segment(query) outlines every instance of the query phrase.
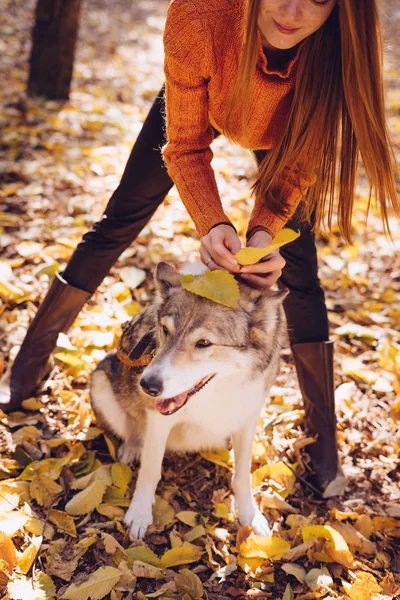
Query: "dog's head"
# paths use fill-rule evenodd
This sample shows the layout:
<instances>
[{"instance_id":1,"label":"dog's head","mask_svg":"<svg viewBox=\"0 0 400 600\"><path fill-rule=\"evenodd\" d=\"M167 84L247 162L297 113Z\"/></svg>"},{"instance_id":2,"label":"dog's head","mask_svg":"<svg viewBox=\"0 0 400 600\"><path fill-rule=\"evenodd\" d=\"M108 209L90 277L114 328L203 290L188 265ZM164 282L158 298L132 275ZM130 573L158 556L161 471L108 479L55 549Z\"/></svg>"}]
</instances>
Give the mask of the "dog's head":
<instances>
[{"instance_id":1,"label":"dog's head","mask_svg":"<svg viewBox=\"0 0 400 600\"><path fill-rule=\"evenodd\" d=\"M156 270L156 286L158 291L155 311L157 350L155 357L141 375L140 385L147 396L152 396L155 408L164 414L172 414L184 406L191 396L198 393L215 378L231 376L245 369L249 378L267 367L273 351L282 344L282 303L287 291L277 291L258 292L239 280L240 292L239 308L233 309L184 290L181 285L181 274L165 263L160 263Z\"/></svg>"}]
</instances>

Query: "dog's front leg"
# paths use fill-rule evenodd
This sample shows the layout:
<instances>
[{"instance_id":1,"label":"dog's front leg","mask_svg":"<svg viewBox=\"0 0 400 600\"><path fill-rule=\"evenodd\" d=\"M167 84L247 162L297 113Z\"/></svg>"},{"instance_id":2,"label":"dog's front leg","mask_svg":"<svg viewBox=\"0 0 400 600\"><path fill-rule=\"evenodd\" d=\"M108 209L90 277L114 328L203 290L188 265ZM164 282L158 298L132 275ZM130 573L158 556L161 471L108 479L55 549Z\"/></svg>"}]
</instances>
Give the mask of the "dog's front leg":
<instances>
[{"instance_id":1,"label":"dog's front leg","mask_svg":"<svg viewBox=\"0 0 400 600\"><path fill-rule=\"evenodd\" d=\"M149 411L140 459L141 463L135 490L130 506L125 516L125 521L132 536L139 539L143 538L149 525L153 522L152 509L156 488L161 476L161 467L168 437L172 424L168 425L168 417L162 415L153 411Z\"/></svg>"},{"instance_id":2,"label":"dog's front leg","mask_svg":"<svg viewBox=\"0 0 400 600\"><path fill-rule=\"evenodd\" d=\"M233 446L235 459L235 468L231 483L235 498L235 502L239 520L242 525L252 526L256 534L261 535L270 535L271 531L267 521L258 508L253 496L251 480L252 445L259 416L259 412L255 415L251 416L243 427L232 435Z\"/></svg>"}]
</instances>

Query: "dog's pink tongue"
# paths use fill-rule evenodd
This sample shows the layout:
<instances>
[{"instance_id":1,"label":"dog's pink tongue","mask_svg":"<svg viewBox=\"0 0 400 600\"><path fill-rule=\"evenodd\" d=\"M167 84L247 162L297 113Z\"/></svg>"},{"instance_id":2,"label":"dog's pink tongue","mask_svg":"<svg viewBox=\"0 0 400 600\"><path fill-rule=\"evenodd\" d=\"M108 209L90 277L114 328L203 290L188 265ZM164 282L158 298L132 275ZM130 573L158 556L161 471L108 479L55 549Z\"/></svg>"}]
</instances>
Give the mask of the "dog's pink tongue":
<instances>
[{"instance_id":1,"label":"dog's pink tongue","mask_svg":"<svg viewBox=\"0 0 400 600\"><path fill-rule=\"evenodd\" d=\"M188 392L184 392L172 398L168 399L156 399L154 403L156 409L163 414L169 413L182 406L185 402L188 396Z\"/></svg>"}]
</instances>

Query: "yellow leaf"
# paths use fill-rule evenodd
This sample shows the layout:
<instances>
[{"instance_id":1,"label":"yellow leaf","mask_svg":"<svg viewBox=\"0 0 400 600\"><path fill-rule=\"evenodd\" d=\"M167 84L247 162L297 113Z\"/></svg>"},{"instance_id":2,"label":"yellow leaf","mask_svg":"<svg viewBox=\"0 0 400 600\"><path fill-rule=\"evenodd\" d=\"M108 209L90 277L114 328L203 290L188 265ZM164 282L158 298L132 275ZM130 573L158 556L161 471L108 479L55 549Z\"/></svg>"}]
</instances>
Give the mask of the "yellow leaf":
<instances>
[{"instance_id":1,"label":"yellow leaf","mask_svg":"<svg viewBox=\"0 0 400 600\"><path fill-rule=\"evenodd\" d=\"M14 568L16 561L16 550L14 545L11 539L4 533L0 530L0 559L5 561L8 565L9 570L10 574Z\"/></svg>"},{"instance_id":2,"label":"yellow leaf","mask_svg":"<svg viewBox=\"0 0 400 600\"><path fill-rule=\"evenodd\" d=\"M12 537L21 529L25 526L26 522L29 520L29 516L24 513L20 511L9 511L4 516L0 517L0 531L9 536Z\"/></svg>"},{"instance_id":3,"label":"yellow leaf","mask_svg":"<svg viewBox=\"0 0 400 600\"><path fill-rule=\"evenodd\" d=\"M240 546L240 554L246 558L259 558L280 560L283 554L284 554L290 550L290 544L285 540L276 536L267 536L257 535L248 537Z\"/></svg>"},{"instance_id":4,"label":"yellow leaf","mask_svg":"<svg viewBox=\"0 0 400 600\"><path fill-rule=\"evenodd\" d=\"M250 265L258 263L263 258L275 250L286 244L295 240L300 236L300 233L296 232L289 228L284 228L277 234L271 244L264 248L257 248L249 247L243 248L234 256L240 265Z\"/></svg>"},{"instance_id":5,"label":"yellow leaf","mask_svg":"<svg viewBox=\"0 0 400 600\"><path fill-rule=\"evenodd\" d=\"M29 490L30 484L26 481L12 480L8 480L0 481L0 508L1 506L1 499L9 493L12 494L17 494L20 502L29 502L30 498L30 494ZM18 506L16 504L15 508Z\"/></svg>"},{"instance_id":6,"label":"yellow leaf","mask_svg":"<svg viewBox=\"0 0 400 600\"><path fill-rule=\"evenodd\" d=\"M257 570L266 562L266 558L246 558L239 554L237 558L237 563L242 569L245 573L249 574L254 577Z\"/></svg>"},{"instance_id":7,"label":"yellow leaf","mask_svg":"<svg viewBox=\"0 0 400 600\"><path fill-rule=\"evenodd\" d=\"M353 583L350 587L346 586L345 585L345 589L351 600L373 600L376 594L378 594L382 591L380 586L373 575L369 573L363 572L357 572L355 581Z\"/></svg>"},{"instance_id":8,"label":"yellow leaf","mask_svg":"<svg viewBox=\"0 0 400 600\"><path fill-rule=\"evenodd\" d=\"M176 547L169 550L162 556L160 562L161 568L165 569L174 566L195 562L199 560L203 552L202 549L194 545L185 542L182 546Z\"/></svg>"},{"instance_id":9,"label":"yellow leaf","mask_svg":"<svg viewBox=\"0 0 400 600\"><path fill-rule=\"evenodd\" d=\"M42 537L40 536L32 539L32 542L18 558L17 560L17 564L20 570L23 574L27 573L31 567L37 555L41 545L42 541Z\"/></svg>"},{"instance_id":10,"label":"yellow leaf","mask_svg":"<svg viewBox=\"0 0 400 600\"><path fill-rule=\"evenodd\" d=\"M121 489L114 486L108 486L103 498L103 503L111 505L118 507L129 507L130 503L130 499L123 495Z\"/></svg>"},{"instance_id":11,"label":"yellow leaf","mask_svg":"<svg viewBox=\"0 0 400 600\"><path fill-rule=\"evenodd\" d=\"M192 529L187 533L183 535L184 540L188 542L191 542L206 534L206 531L203 525L198 525Z\"/></svg>"},{"instance_id":12,"label":"yellow leaf","mask_svg":"<svg viewBox=\"0 0 400 600\"><path fill-rule=\"evenodd\" d=\"M135 547L126 549L125 552L128 557L133 561L139 560L140 561L155 567L160 567L160 560L158 556L149 548L145 546L137 546Z\"/></svg>"},{"instance_id":13,"label":"yellow leaf","mask_svg":"<svg viewBox=\"0 0 400 600\"><path fill-rule=\"evenodd\" d=\"M90 473L84 476L73 481L71 485L71 489L78 489L82 490L84 489L95 480L103 481L107 486L112 486L112 477L110 471L110 465L103 465Z\"/></svg>"},{"instance_id":14,"label":"yellow leaf","mask_svg":"<svg viewBox=\"0 0 400 600\"><path fill-rule=\"evenodd\" d=\"M104 438L108 449L110 454L114 461L117 460L117 441L115 437L111 435L108 435L104 434Z\"/></svg>"},{"instance_id":15,"label":"yellow leaf","mask_svg":"<svg viewBox=\"0 0 400 600\"><path fill-rule=\"evenodd\" d=\"M181 511L176 514L176 516L180 521L189 526L194 527L198 524L199 518L199 513L192 511Z\"/></svg>"},{"instance_id":16,"label":"yellow leaf","mask_svg":"<svg viewBox=\"0 0 400 600\"><path fill-rule=\"evenodd\" d=\"M181 284L184 289L190 292L206 298L214 302L222 304L231 308L237 308L240 295L238 284L233 275L226 271L217 270L206 273L198 278L191 275L184 275L181 280Z\"/></svg>"},{"instance_id":17,"label":"yellow leaf","mask_svg":"<svg viewBox=\"0 0 400 600\"><path fill-rule=\"evenodd\" d=\"M106 567L101 567L94 572L82 583L70 585L64 593L62 598L68 600L95 600L100 600L110 593L120 579L121 575L120 571L112 567L108 566Z\"/></svg>"},{"instance_id":18,"label":"yellow leaf","mask_svg":"<svg viewBox=\"0 0 400 600\"><path fill-rule=\"evenodd\" d=\"M122 494L125 494L132 479L132 472L131 468L127 465L123 463L118 462L113 464L111 468L111 473L112 477L113 485L120 489Z\"/></svg>"},{"instance_id":19,"label":"yellow leaf","mask_svg":"<svg viewBox=\"0 0 400 600\"><path fill-rule=\"evenodd\" d=\"M68 514L75 516L89 513L101 504L106 486L105 482L96 479L87 489L83 490L77 494L66 504L65 509Z\"/></svg>"},{"instance_id":20,"label":"yellow leaf","mask_svg":"<svg viewBox=\"0 0 400 600\"><path fill-rule=\"evenodd\" d=\"M38 596L41 600L44 599L52 598L56 596L56 590L55 585L51 578L46 574L42 572L35 571L33 578L34 584L34 589L38 591Z\"/></svg>"},{"instance_id":21,"label":"yellow leaf","mask_svg":"<svg viewBox=\"0 0 400 600\"><path fill-rule=\"evenodd\" d=\"M372 518L373 526L377 532L382 532L393 529L400 528L400 520L395 519L391 517L378 517L380 516Z\"/></svg>"},{"instance_id":22,"label":"yellow leaf","mask_svg":"<svg viewBox=\"0 0 400 600\"><path fill-rule=\"evenodd\" d=\"M172 507L167 501L156 495L152 510L153 512L153 524L158 528L163 528L173 522L175 515L175 513Z\"/></svg>"},{"instance_id":23,"label":"yellow leaf","mask_svg":"<svg viewBox=\"0 0 400 600\"><path fill-rule=\"evenodd\" d=\"M40 409L44 407L44 404L38 400L34 397L22 401L22 406L24 410L28 410L35 411Z\"/></svg>"},{"instance_id":24,"label":"yellow leaf","mask_svg":"<svg viewBox=\"0 0 400 600\"><path fill-rule=\"evenodd\" d=\"M349 551L349 549L346 542L340 533L328 525L311 525L302 527L302 531L303 541L306 542L311 540L315 538L321 537L327 539L330 543L331 548L337 551Z\"/></svg>"},{"instance_id":25,"label":"yellow leaf","mask_svg":"<svg viewBox=\"0 0 400 600\"><path fill-rule=\"evenodd\" d=\"M214 463L218 465L226 468L229 470L233 470L233 467L231 455L228 449L224 448L219 448L221 449L217 449L210 451L204 451L200 452L201 456L207 460Z\"/></svg>"},{"instance_id":26,"label":"yellow leaf","mask_svg":"<svg viewBox=\"0 0 400 600\"><path fill-rule=\"evenodd\" d=\"M188 594L192 600L200 600L203 596L203 584L198 576L187 569L183 569L179 574L174 577L175 584L178 592L181 594Z\"/></svg>"},{"instance_id":27,"label":"yellow leaf","mask_svg":"<svg viewBox=\"0 0 400 600\"><path fill-rule=\"evenodd\" d=\"M122 519L124 516L125 512L119 506L104 504L102 504L96 508L97 512L102 515L106 516L110 519Z\"/></svg>"},{"instance_id":28,"label":"yellow leaf","mask_svg":"<svg viewBox=\"0 0 400 600\"><path fill-rule=\"evenodd\" d=\"M292 491L296 481L296 477L291 468L282 462L278 462L265 465L255 470L252 474L252 487L256 488L267 478L274 481L279 484L279 487L275 486L272 486L281 497L286 498ZM290 465L292 468L296 465Z\"/></svg>"},{"instance_id":29,"label":"yellow leaf","mask_svg":"<svg viewBox=\"0 0 400 600\"><path fill-rule=\"evenodd\" d=\"M76 367L83 368L88 364L82 360L80 352L73 350L75 351L69 351L57 352L54 354L54 358L67 365L72 367Z\"/></svg>"},{"instance_id":30,"label":"yellow leaf","mask_svg":"<svg viewBox=\"0 0 400 600\"><path fill-rule=\"evenodd\" d=\"M49 477L44 474L39 473L34 475L30 484L30 491L31 497L35 499L38 504L42 506L47 507L53 502L57 495L63 492L63 488Z\"/></svg>"},{"instance_id":31,"label":"yellow leaf","mask_svg":"<svg viewBox=\"0 0 400 600\"><path fill-rule=\"evenodd\" d=\"M372 535L374 527L373 522L370 516L365 514L364 515L360 515L356 522L354 526L356 530L360 532L367 539Z\"/></svg>"},{"instance_id":32,"label":"yellow leaf","mask_svg":"<svg viewBox=\"0 0 400 600\"><path fill-rule=\"evenodd\" d=\"M230 511L228 507L225 503L217 503L215 506L214 512L213 513L217 518L221 518L233 521L233 516Z\"/></svg>"},{"instance_id":33,"label":"yellow leaf","mask_svg":"<svg viewBox=\"0 0 400 600\"><path fill-rule=\"evenodd\" d=\"M331 515L339 521L342 521L348 519L357 520L360 516L358 513L354 512L344 512L339 510L335 508L334 508L329 511Z\"/></svg>"},{"instance_id":34,"label":"yellow leaf","mask_svg":"<svg viewBox=\"0 0 400 600\"><path fill-rule=\"evenodd\" d=\"M61 533L67 533L73 537L76 537L76 531L74 519L71 516L64 512L53 508L51 508L48 517L50 521L59 528Z\"/></svg>"}]
</instances>

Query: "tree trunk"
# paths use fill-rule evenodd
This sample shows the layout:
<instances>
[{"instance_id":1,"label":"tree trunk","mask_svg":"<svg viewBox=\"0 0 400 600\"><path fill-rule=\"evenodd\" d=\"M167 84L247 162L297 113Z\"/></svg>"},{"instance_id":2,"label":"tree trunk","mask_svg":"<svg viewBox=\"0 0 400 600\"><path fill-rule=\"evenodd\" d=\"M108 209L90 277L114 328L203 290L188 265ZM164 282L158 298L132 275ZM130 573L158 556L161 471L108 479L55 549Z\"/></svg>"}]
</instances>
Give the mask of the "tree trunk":
<instances>
[{"instance_id":1,"label":"tree trunk","mask_svg":"<svg viewBox=\"0 0 400 600\"><path fill-rule=\"evenodd\" d=\"M33 96L37 95L44 96L50 99L68 99L69 95L73 69L74 56L78 29L81 0L37 0L36 13L36 18L32 36L32 47L30 59L30 68L28 86L28 95Z\"/></svg>"}]
</instances>

